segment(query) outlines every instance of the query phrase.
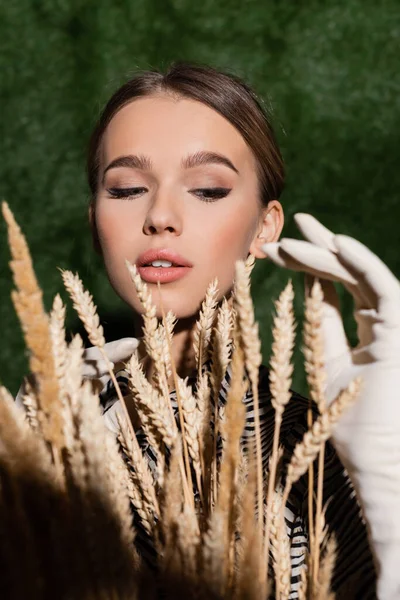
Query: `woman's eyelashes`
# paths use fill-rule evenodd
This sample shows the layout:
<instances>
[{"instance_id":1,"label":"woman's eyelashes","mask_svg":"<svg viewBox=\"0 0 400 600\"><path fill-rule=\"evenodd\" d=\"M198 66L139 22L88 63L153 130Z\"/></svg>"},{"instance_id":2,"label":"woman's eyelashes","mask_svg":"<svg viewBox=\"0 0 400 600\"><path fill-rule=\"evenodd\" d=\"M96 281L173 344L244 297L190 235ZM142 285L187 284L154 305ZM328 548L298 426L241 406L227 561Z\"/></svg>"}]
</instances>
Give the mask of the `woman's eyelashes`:
<instances>
[{"instance_id":1,"label":"woman's eyelashes","mask_svg":"<svg viewBox=\"0 0 400 600\"><path fill-rule=\"evenodd\" d=\"M200 188L190 189L189 192L202 200L206 202L212 202L225 197L231 192L231 188L217 187L208 187L206 188ZM123 199L129 199L138 197L148 191L146 187L134 187L132 188L110 188L106 190L112 198Z\"/></svg>"},{"instance_id":2,"label":"woman's eyelashes","mask_svg":"<svg viewBox=\"0 0 400 600\"><path fill-rule=\"evenodd\" d=\"M111 188L107 189L107 191L111 197L116 198L130 199L130 198L139 196L147 191L147 188L143 187L136 187L132 188Z\"/></svg>"},{"instance_id":3,"label":"woman's eyelashes","mask_svg":"<svg viewBox=\"0 0 400 600\"><path fill-rule=\"evenodd\" d=\"M216 187L212 187L208 188L202 188L192 189L188 191L202 200L208 202L212 202L225 197L231 192L231 188Z\"/></svg>"}]
</instances>

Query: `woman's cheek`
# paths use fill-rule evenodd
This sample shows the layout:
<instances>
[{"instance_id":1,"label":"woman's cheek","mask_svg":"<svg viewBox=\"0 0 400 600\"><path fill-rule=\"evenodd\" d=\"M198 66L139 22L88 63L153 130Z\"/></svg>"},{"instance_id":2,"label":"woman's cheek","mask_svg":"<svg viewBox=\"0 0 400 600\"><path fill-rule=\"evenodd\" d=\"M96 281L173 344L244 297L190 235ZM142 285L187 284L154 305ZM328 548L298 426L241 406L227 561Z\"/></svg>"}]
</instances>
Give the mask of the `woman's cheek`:
<instances>
[{"instance_id":1,"label":"woman's cheek","mask_svg":"<svg viewBox=\"0 0 400 600\"><path fill-rule=\"evenodd\" d=\"M232 214L228 220L226 217L222 220L223 226L214 227L213 231L209 231L207 239L212 240L212 245L210 248L209 261L210 269L215 269L221 292L226 293L231 286L234 278L235 264L237 260L245 260L249 249L249 245L248 241L250 228L243 227L243 213L241 210L241 214Z\"/></svg>"}]
</instances>

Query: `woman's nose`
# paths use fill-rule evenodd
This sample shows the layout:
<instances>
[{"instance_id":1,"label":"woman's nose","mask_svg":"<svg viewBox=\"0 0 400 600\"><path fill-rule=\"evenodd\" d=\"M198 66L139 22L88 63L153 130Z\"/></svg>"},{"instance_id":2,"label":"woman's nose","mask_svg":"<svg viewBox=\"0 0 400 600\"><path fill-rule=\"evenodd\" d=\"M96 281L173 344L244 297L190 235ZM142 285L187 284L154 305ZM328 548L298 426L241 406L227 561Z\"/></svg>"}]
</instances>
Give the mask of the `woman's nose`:
<instances>
[{"instance_id":1,"label":"woman's nose","mask_svg":"<svg viewBox=\"0 0 400 600\"><path fill-rule=\"evenodd\" d=\"M151 204L147 212L143 226L143 232L147 235L159 234L167 231L176 235L180 235L182 228L182 215L177 206L176 198L173 198L171 193L163 193L158 191Z\"/></svg>"}]
</instances>

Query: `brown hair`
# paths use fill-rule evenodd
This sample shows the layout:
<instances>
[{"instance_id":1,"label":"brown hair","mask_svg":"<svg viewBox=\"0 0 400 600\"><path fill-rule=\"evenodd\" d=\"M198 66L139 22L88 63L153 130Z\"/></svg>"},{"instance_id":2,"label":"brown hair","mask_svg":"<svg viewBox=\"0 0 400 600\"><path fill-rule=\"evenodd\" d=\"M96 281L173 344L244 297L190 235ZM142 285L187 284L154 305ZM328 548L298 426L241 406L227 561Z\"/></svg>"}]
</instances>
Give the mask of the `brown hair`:
<instances>
[{"instance_id":1,"label":"brown hair","mask_svg":"<svg viewBox=\"0 0 400 600\"><path fill-rule=\"evenodd\" d=\"M266 111L252 89L237 76L219 71L211 67L183 62L178 62L171 65L165 74L158 71L144 71L137 74L118 89L109 100L104 109L92 134L89 145L87 163L88 181L91 193L90 216L92 227L94 223L94 204L97 192L101 142L105 129L115 114L123 107L137 98L149 96L165 92L198 101L212 108L228 120L240 133L251 149L257 161L260 186L260 201L265 207L270 200L279 198L283 190L284 178L284 166L282 157ZM93 226L95 248L99 251L97 234Z\"/></svg>"}]
</instances>

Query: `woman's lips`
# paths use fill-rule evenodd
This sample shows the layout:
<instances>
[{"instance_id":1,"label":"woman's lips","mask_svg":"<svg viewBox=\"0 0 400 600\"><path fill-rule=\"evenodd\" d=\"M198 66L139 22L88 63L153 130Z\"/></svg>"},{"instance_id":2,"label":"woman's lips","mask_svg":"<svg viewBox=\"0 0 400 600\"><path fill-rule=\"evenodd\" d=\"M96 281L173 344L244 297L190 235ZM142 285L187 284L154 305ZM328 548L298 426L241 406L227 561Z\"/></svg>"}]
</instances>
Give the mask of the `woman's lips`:
<instances>
[{"instance_id":1,"label":"woman's lips","mask_svg":"<svg viewBox=\"0 0 400 600\"><path fill-rule=\"evenodd\" d=\"M145 282L152 283L167 283L176 281L188 274L192 267L173 267L160 267L146 266L142 266L137 268L140 276Z\"/></svg>"}]
</instances>

